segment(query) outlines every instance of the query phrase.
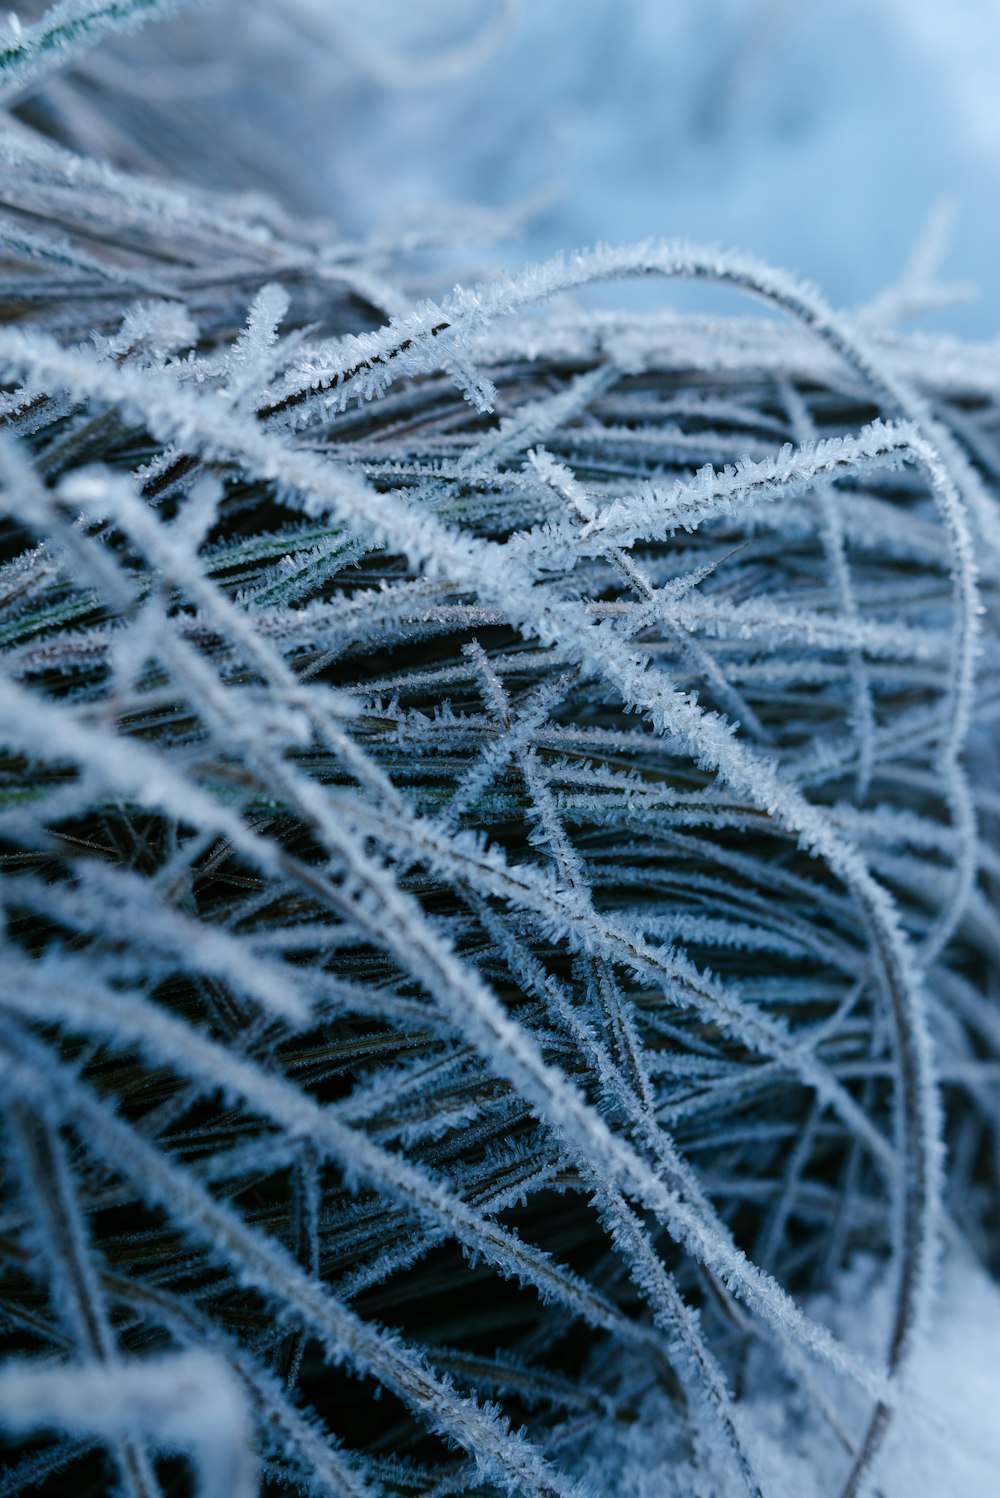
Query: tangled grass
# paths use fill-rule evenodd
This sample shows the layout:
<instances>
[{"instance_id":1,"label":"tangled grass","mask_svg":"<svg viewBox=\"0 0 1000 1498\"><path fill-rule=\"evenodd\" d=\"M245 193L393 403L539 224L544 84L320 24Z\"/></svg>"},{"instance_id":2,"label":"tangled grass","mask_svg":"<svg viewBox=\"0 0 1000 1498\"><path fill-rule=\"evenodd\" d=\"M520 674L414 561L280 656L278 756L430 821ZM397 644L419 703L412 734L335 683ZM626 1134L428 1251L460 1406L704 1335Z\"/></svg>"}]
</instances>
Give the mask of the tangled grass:
<instances>
[{"instance_id":1,"label":"tangled grass","mask_svg":"<svg viewBox=\"0 0 1000 1498\"><path fill-rule=\"evenodd\" d=\"M183 1492L192 1467L204 1493L428 1494L514 1492L549 1498L588 1490L582 1445L629 1425L650 1386L670 1399L677 1492L762 1493L741 1405L762 1347L798 1392L800 1420L830 1425L840 1449L830 1493L865 1492L928 1306L939 1242L961 1232L995 1268L997 1252L997 617L998 352L898 334L883 319L834 314L814 291L747 258L662 243L578 254L432 302L408 295L368 246L331 246L261 201L211 198L112 169L12 118L0 145L5 186L0 608L4 902L0 1051L6 1114L0 1297L9 1357L0 1374L0 1419L22 1446L0 1490ZM593 282L636 277L720 281L769 304L770 319L586 312L564 296ZM879 1361L838 1339L809 1309L860 1249L882 1257L894 1291L892 1333Z\"/></svg>"}]
</instances>

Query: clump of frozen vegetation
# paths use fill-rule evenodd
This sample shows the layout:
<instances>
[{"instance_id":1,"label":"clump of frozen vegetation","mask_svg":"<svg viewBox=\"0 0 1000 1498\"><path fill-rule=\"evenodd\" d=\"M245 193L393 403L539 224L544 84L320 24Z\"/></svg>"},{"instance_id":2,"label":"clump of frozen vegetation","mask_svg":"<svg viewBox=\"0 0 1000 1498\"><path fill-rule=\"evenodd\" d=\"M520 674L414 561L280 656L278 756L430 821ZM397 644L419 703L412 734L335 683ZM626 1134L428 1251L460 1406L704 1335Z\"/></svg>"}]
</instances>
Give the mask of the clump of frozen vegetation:
<instances>
[{"instance_id":1,"label":"clump of frozen vegetation","mask_svg":"<svg viewBox=\"0 0 1000 1498\"><path fill-rule=\"evenodd\" d=\"M171 6L64 4L4 41L2 425L0 432L0 829L4 850L0 1073L4 1098L0 1414L12 1454L0 1493L90 1491L243 1495L603 1494L614 1490L608 1453L637 1494L778 1494L800 1464L821 1495L865 1493L908 1398L935 1420L934 1389L908 1394L945 1240L997 1263L998 849L1000 353L897 332L896 319L938 297L920 265L862 319L836 315L815 291L751 259L677 243L595 249L428 299L407 257L426 242L343 244L258 197L222 197L132 173L77 149L99 107L114 153L114 103L83 67L17 113L18 93L108 29ZM634 278L719 282L768 305L768 319L587 312L569 293ZM835 1292L847 1284L873 1314L843 1316ZM774 1477L778 1426L791 1465Z\"/></svg>"}]
</instances>

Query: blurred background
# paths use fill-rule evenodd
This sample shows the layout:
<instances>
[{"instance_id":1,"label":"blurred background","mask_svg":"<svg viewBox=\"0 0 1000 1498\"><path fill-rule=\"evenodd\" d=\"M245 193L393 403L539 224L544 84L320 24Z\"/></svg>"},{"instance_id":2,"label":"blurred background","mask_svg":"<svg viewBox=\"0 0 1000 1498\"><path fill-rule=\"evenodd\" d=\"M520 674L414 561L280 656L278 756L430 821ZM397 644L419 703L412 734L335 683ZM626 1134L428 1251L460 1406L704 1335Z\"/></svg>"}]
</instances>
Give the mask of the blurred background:
<instances>
[{"instance_id":1,"label":"blurred background","mask_svg":"<svg viewBox=\"0 0 1000 1498\"><path fill-rule=\"evenodd\" d=\"M90 83L130 87L129 48L154 49L160 73L142 71L130 139L117 147L151 169L197 169L207 185L242 183L276 192L288 208L330 219L347 235L397 234L463 203L502 210L502 222L481 220L484 244L504 225L521 237L478 262L516 264L566 247L655 236L679 236L747 249L814 280L839 304L862 305L896 277L928 225L943 247L943 278L978 285L980 295L929 315L927 325L992 338L1000 325L1000 286L996 250L1000 217L1000 3L996 0L615 0L285 0L219 0L87 58ZM96 92L92 124L95 148L107 149ZM219 23L225 24L230 62L219 64Z\"/></svg>"}]
</instances>

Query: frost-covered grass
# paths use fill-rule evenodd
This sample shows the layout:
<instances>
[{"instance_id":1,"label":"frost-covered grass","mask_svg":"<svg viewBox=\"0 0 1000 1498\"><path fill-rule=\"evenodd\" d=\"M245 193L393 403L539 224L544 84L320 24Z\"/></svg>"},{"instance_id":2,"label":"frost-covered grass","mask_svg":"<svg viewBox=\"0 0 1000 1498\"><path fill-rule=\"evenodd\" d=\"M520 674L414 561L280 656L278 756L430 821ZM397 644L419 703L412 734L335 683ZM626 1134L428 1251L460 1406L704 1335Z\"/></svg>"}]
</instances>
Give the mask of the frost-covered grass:
<instances>
[{"instance_id":1,"label":"frost-covered grass","mask_svg":"<svg viewBox=\"0 0 1000 1498\"><path fill-rule=\"evenodd\" d=\"M115 158L115 100L85 68L4 123L0 474L0 831L4 853L0 1066L4 1093L0 1409L13 1454L0 1493L86 1491L214 1493L604 1495L615 1463L637 1492L778 1495L800 1461L822 1495L868 1492L888 1436L916 1411L945 1419L919 1377L942 1244L998 1267L998 636L1000 425L997 348L901 334L894 319L938 299L920 264L862 318L834 312L817 291L747 256L660 241L577 253L430 298L417 263L439 230L348 243L256 196L224 195L136 174L78 149L101 113ZM714 282L766 305L766 318L586 311L580 289L640 280ZM81 47L145 6L62 5L8 42L15 68L48 65L57 31ZM782 1417L792 1465L775 1476L773 1431Z\"/></svg>"}]
</instances>

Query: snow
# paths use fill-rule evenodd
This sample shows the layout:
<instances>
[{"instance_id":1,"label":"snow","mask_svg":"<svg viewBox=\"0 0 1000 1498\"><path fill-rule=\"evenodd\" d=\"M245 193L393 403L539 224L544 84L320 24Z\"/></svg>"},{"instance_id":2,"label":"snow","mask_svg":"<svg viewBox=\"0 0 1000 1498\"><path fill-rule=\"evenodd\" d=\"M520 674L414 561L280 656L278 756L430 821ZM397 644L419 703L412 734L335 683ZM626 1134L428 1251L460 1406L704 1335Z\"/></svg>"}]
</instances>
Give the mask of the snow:
<instances>
[{"instance_id":1,"label":"snow","mask_svg":"<svg viewBox=\"0 0 1000 1498\"><path fill-rule=\"evenodd\" d=\"M955 1247L945 1263L931 1323L909 1366L904 1399L895 1417L873 1481L882 1498L995 1498L1000 1480L1000 1358L1000 1289L965 1251ZM847 1455L830 1433L809 1425L785 1378L762 1360L747 1385L756 1390L741 1404L741 1428L768 1498L824 1498L840 1488L831 1474L846 1475ZM619 1498L687 1498L704 1491L684 1456L684 1439L673 1403L654 1390L644 1400L641 1420L632 1426L604 1425L596 1442L580 1453L580 1466L595 1484ZM836 1294L816 1304L842 1337L874 1353L888 1318L887 1288L872 1260L860 1259L844 1272ZM827 1392L838 1415L847 1421L849 1403L829 1385ZM637 1376L635 1364L622 1371L623 1384ZM727 1498L724 1480L712 1498ZM853 1415L863 1417L865 1405L858 1403Z\"/></svg>"},{"instance_id":2,"label":"snow","mask_svg":"<svg viewBox=\"0 0 1000 1498\"><path fill-rule=\"evenodd\" d=\"M921 1492L937 1498L994 1498L1000 1484L1000 1290L977 1263L963 1256L947 1263L931 1334L915 1355L912 1376L913 1405L904 1412L887 1447L883 1482L886 1498L910 1498Z\"/></svg>"},{"instance_id":3,"label":"snow","mask_svg":"<svg viewBox=\"0 0 1000 1498\"><path fill-rule=\"evenodd\" d=\"M747 250L816 280L842 306L868 301L893 279L936 205L954 206L954 247L945 264L949 280L979 284L981 300L948 310L944 323L965 333L994 334L1000 322L1000 287L993 250L1000 227L1000 114L995 101L1000 52L1000 8L985 0L817 0L796 7L785 0L593 0L568 8L564 0L502 5L490 0L434 0L415 8L405 0L379 0L347 13L320 0L289 0L278 20L260 13L245 34L256 54L266 33L268 73L255 81L254 126L293 168L282 183L312 211L331 215L355 232L398 223L405 210L463 202L529 210L523 239L505 252L508 265L595 241L681 235ZM253 71L239 67L241 89ZM304 52L296 28L313 44Z\"/></svg>"}]
</instances>

